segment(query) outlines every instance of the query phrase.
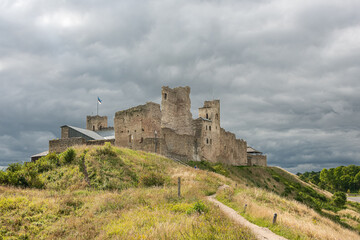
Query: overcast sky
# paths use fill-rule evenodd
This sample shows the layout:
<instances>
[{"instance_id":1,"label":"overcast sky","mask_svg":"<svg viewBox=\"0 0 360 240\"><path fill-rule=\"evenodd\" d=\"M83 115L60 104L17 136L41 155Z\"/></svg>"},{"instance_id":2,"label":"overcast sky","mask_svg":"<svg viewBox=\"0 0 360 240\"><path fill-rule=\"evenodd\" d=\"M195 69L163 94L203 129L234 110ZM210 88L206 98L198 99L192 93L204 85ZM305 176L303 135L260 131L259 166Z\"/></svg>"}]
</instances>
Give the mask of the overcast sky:
<instances>
[{"instance_id":1,"label":"overcast sky","mask_svg":"<svg viewBox=\"0 0 360 240\"><path fill-rule=\"evenodd\" d=\"M105 1L85 0L61 1L39 0L0 0L0 166L16 161L28 161L31 155L47 150L48 140L60 137L60 126L66 124L85 128L86 115L96 114L96 100L98 95L103 101L99 114L109 116L109 124L113 125L114 112L152 101L160 103L161 86L191 86L192 114L195 119L204 100L221 99L221 126L235 133L238 137L246 140L249 145L267 154L269 165L280 166L295 173L352 164L360 165L360 0L348 0L255 1L227 0L215 1L177 0L159 1L111 0Z\"/></svg>"}]
</instances>

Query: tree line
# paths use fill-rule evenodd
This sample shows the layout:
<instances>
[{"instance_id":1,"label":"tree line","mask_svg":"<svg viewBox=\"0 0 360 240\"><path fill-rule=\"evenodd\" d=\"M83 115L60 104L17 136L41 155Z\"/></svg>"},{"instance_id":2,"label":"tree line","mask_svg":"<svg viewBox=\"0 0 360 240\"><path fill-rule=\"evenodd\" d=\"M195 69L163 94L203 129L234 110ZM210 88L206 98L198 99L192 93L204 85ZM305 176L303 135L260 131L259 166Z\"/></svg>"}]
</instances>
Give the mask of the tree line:
<instances>
[{"instance_id":1,"label":"tree line","mask_svg":"<svg viewBox=\"0 0 360 240\"><path fill-rule=\"evenodd\" d=\"M306 182L310 182L317 185L321 188L327 190L331 192L341 191L342 192L359 192L360 188L360 166L351 165L347 166L340 166L335 168L325 169L325 168L318 172L313 172L297 173L301 180Z\"/></svg>"}]
</instances>

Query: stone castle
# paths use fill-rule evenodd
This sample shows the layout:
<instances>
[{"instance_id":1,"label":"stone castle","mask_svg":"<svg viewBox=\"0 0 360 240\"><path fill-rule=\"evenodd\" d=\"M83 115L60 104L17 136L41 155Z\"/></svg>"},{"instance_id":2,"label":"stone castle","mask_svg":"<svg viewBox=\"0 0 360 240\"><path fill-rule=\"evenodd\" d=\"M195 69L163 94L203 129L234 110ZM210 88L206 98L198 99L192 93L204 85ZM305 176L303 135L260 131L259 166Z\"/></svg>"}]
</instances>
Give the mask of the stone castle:
<instances>
[{"instance_id":1,"label":"stone castle","mask_svg":"<svg viewBox=\"0 0 360 240\"><path fill-rule=\"evenodd\" d=\"M86 129L78 128L67 125L61 126L61 139L49 140L49 152L61 152L70 146L79 145L99 145L109 142L116 146L157 153L175 159L185 161L189 160L198 161L203 160L213 162L219 162L232 165L248 165L267 166L267 157L260 152L252 148L247 146L247 142L241 139L236 139L235 134L225 131L220 125L220 100L205 101L203 107L199 108L199 118L193 119L190 110L191 106L190 93L190 87L184 87L170 88L165 85L162 89L162 98L161 105L151 102L125 110L116 112L114 119L114 127L108 127L108 120L106 116L87 116Z\"/></svg>"}]
</instances>

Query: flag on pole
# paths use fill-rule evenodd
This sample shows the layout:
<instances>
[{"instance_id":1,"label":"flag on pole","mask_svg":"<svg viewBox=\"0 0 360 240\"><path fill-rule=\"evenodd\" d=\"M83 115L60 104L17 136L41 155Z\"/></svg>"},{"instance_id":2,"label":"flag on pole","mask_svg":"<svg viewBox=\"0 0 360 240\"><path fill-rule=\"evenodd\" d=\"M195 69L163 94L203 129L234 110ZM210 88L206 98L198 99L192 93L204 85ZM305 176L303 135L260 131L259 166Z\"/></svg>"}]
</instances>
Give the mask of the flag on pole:
<instances>
[{"instance_id":1,"label":"flag on pole","mask_svg":"<svg viewBox=\"0 0 360 240\"><path fill-rule=\"evenodd\" d=\"M98 103L101 104L102 102L102 101L98 96Z\"/></svg>"}]
</instances>

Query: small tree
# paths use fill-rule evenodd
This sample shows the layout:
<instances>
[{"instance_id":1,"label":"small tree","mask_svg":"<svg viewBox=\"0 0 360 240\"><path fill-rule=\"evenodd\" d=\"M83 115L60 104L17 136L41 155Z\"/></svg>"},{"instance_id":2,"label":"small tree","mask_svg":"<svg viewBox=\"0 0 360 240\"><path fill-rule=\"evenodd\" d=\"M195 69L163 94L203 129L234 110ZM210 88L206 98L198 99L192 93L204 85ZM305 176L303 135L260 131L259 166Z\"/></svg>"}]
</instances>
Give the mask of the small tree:
<instances>
[{"instance_id":1,"label":"small tree","mask_svg":"<svg viewBox=\"0 0 360 240\"><path fill-rule=\"evenodd\" d=\"M343 207L345 205L346 201L347 198L345 193L343 192L335 192L333 196L332 197L332 201L335 206L339 207Z\"/></svg>"}]
</instances>

